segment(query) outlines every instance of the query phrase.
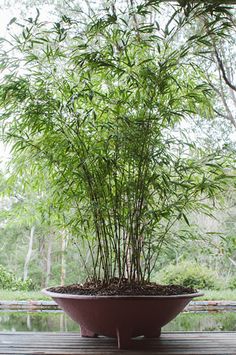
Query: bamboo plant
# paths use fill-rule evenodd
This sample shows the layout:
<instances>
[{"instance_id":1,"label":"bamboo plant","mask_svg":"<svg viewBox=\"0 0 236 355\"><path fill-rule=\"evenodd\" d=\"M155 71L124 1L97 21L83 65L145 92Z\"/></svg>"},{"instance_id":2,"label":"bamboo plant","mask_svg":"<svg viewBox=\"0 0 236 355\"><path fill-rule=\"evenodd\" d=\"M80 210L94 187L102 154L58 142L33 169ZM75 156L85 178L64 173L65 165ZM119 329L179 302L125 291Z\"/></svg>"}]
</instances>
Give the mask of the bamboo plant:
<instances>
[{"instance_id":1,"label":"bamboo plant","mask_svg":"<svg viewBox=\"0 0 236 355\"><path fill-rule=\"evenodd\" d=\"M46 170L50 177L53 190L52 205L61 213L67 211L67 225L71 235L81 245L86 244L90 254L91 266L88 277L96 282L100 280L107 283L114 277L142 283L150 280L151 273L164 246L172 243L172 229L181 220L188 224L188 212L194 210L210 213L206 200L215 199L227 184L226 161L220 152L206 152L181 133L181 124L184 120L200 116L211 117L213 111L211 105L212 93L197 62L197 54L210 38L224 35L232 23L229 8L219 5L194 4L185 6L170 7L168 20L164 20L162 16L167 7L160 0L136 4L132 1L125 9L114 4L101 12L90 11L89 15L78 9L75 16L64 15L55 24L41 22L39 11L34 19L30 18L20 25L21 30L4 40L1 51L0 106L5 139L11 142L14 154L27 154L30 158L26 163ZM183 35L196 18L202 18L202 28L187 37Z\"/></svg>"}]
</instances>

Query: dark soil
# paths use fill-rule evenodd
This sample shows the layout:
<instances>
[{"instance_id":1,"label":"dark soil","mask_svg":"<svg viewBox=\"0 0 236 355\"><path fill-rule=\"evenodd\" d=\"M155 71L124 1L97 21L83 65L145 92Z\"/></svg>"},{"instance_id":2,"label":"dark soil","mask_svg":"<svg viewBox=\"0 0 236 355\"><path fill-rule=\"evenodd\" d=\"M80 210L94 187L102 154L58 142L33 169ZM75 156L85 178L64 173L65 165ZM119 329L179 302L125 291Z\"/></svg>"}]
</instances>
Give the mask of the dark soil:
<instances>
[{"instance_id":1,"label":"dark soil","mask_svg":"<svg viewBox=\"0 0 236 355\"><path fill-rule=\"evenodd\" d=\"M86 295L97 295L101 296L120 295L138 296L147 295L153 295L164 296L175 295L188 294L197 292L196 290L190 287L186 287L179 285L161 285L154 283L149 282L141 283L134 281L128 282L127 279L120 280L115 278L108 283L98 282L87 282L82 285L78 284L74 284L66 286L52 287L47 290L54 292L65 294Z\"/></svg>"}]
</instances>

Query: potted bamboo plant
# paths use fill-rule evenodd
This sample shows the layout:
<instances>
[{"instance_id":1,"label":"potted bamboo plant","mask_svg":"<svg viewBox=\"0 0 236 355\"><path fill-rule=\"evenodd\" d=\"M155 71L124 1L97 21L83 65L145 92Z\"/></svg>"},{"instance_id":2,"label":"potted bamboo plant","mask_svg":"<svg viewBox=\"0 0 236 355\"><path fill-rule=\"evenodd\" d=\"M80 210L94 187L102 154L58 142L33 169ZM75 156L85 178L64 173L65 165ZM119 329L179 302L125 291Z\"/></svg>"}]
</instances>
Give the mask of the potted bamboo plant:
<instances>
[{"instance_id":1,"label":"potted bamboo plant","mask_svg":"<svg viewBox=\"0 0 236 355\"><path fill-rule=\"evenodd\" d=\"M216 197L226 184L225 162L219 152L205 152L183 135L180 125L185 119L203 115L210 117L212 113L211 92L204 80L204 74L197 64L196 54L202 45L208 45L207 38L223 35L230 24L230 11L221 5L209 5L204 4L170 7L167 21L162 16L167 6L160 1L150 1L119 8L114 5L97 12L92 11L87 15L77 8L76 16L65 15L54 24L41 22L38 9L36 19L29 18L22 26L22 30L5 41L1 51L1 64L2 72L0 88L1 119L4 124L6 139L12 143L15 154L23 153L32 158L27 163L48 171L54 192L52 199L53 206L61 212L67 211L67 226L71 236L90 251L90 264L87 281L83 284L54 287L43 292L52 296L71 317L80 323L83 337L100 335L117 336L119 347L128 347L131 337L141 335L152 337L160 335L161 327L177 315L193 297L199 295L196 290L175 285L161 285L151 282L151 275L163 247L167 244L171 245L173 227L181 220L188 224L187 213L194 210L210 213L206 201ZM185 36L195 18L202 18L202 26L197 33Z\"/></svg>"}]
</instances>

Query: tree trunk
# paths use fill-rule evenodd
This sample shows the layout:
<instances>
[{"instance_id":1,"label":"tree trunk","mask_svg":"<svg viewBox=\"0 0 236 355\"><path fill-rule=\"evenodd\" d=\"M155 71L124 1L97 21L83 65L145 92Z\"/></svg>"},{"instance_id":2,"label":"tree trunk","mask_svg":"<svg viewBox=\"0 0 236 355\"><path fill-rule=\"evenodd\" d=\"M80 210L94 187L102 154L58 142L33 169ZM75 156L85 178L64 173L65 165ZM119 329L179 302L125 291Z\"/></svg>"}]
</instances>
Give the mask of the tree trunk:
<instances>
[{"instance_id":1,"label":"tree trunk","mask_svg":"<svg viewBox=\"0 0 236 355\"><path fill-rule=\"evenodd\" d=\"M49 234L48 243L47 253L46 266L46 272L45 283L45 287L49 287L48 286L50 280L51 268L51 260L52 244L53 234L51 234L50 236Z\"/></svg>"},{"instance_id":2,"label":"tree trunk","mask_svg":"<svg viewBox=\"0 0 236 355\"><path fill-rule=\"evenodd\" d=\"M66 262L65 253L67 244L67 240L65 231L62 231L61 234L61 267L61 278L60 282L62 286L63 285L65 284L66 272Z\"/></svg>"},{"instance_id":3,"label":"tree trunk","mask_svg":"<svg viewBox=\"0 0 236 355\"><path fill-rule=\"evenodd\" d=\"M229 261L236 267L236 260L235 262L232 258L228 257Z\"/></svg>"},{"instance_id":4,"label":"tree trunk","mask_svg":"<svg viewBox=\"0 0 236 355\"><path fill-rule=\"evenodd\" d=\"M32 255L33 246L34 234L35 228L36 227L32 226L30 232L30 236L29 240L28 251L25 259L24 268L23 280L26 281L27 277L28 277L29 265L30 260Z\"/></svg>"}]
</instances>

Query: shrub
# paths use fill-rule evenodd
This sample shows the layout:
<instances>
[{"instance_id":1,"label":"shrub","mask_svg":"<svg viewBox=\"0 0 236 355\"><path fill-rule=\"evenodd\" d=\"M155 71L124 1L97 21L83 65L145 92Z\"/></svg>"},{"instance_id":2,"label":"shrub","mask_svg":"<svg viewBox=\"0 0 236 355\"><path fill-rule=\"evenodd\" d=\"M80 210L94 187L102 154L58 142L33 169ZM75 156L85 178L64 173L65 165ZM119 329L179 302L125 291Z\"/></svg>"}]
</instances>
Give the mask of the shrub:
<instances>
[{"instance_id":1,"label":"shrub","mask_svg":"<svg viewBox=\"0 0 236 355\"><path fill-rule=\"evenodd\" d=\"M17 290L22 291L26 291L34 289L34 286L32 280L28 279L25 281L24 281L20 279L16 279L13 273L10 272L0 265L0 288L3 289L15 291Z\"/></svg>"},{"instance_id":2,"label":"shrub","mask_svg":"<svg viewBox=\"0 0 236 355\"><path fill-rule=\"evenodd\" d=\"M27 279L24 281L20 279L19 279L15 281L14 289L18 291L30 291L35 289L35 286L32 280L31 279ZM13 288L12 289L13 291Z\"/></svg>"},{"instance_id":3,"label":"shrub","mask_svg":"<svg viewBox=\"0 0 236 355\"><path fill-rule=\"evenodd\" d=\"M13 286L14 282L14 278L13 274L9 272L2 266L0 266L0 288L5 289L9 289Z\"/></svg>"},{"instance_id":4,"label":"shrub","mask_svg":"<svg viewBox=\"0 0 236 355\"><path fill-rule=\"evenodd\" d=\"M177 265L171 265L161 271L159 275L159 278L162 283L169 284L179 284L185 286L193 287L199 289L213 289L215 290L220 289L221 284L220 279L216 273L212 270L204 266L202 266L196 263L187 262L183 262Z\"/></svg>"},{"instance_id":5,"label":"shrub","mask_svg":"<svg viewBox=\"0 0 236 355\"><path fill-rule=\"evenodd\" d=\"M236 277L235 277L231 278L231 279L229 283L229 288L232 290L236 290Z\"/></svg>"}]
</instances>

